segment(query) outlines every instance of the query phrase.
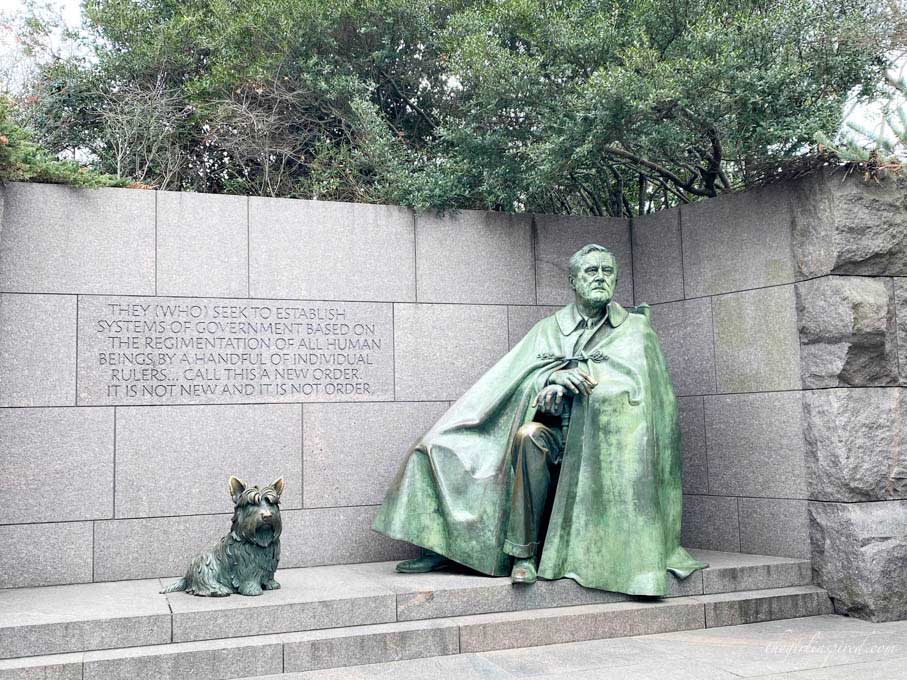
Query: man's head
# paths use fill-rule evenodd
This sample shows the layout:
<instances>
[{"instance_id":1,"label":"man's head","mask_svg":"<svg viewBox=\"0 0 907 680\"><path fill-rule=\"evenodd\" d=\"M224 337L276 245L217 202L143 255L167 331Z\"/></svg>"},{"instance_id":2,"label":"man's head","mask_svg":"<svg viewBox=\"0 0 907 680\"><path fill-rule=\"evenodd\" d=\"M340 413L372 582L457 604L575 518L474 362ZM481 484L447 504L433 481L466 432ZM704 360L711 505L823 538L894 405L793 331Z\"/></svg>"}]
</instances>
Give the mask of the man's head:
<instances>
[{"instance_id":1,"label":"man's head","mask_svg":"<svg viewBox=\"0 0 907 680\"><path fill-rule=\"evenodd\" d=\"M595 244L589 244L577 251L570 259L570 271L569 280L571 287L576 292L577 302L587 307L600 308L605 306L613 296L617 280L618 267L616 258L609 250L602 246Z\"/></svg>"}]
</instances>

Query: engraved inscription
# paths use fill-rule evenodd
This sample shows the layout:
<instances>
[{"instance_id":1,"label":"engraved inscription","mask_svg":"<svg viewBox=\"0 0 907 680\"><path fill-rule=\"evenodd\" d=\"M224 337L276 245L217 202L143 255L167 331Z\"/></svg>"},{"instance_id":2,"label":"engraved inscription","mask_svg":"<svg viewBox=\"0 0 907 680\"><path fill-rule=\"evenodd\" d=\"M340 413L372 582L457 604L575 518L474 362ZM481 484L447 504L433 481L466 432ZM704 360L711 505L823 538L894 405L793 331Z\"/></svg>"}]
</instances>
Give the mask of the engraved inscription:
<instances>
[{"instance_id":1,"label":"engraved inscription","mask_svg":"<svg viewBox=\"0 0 907 680\"><path fill-rule=\"evenodd\" d=\"M390 304L326 302L82 296L79 305L79 404L140 404L388 400L393 398L393 337Z\"/></svg>"}]
</instances>

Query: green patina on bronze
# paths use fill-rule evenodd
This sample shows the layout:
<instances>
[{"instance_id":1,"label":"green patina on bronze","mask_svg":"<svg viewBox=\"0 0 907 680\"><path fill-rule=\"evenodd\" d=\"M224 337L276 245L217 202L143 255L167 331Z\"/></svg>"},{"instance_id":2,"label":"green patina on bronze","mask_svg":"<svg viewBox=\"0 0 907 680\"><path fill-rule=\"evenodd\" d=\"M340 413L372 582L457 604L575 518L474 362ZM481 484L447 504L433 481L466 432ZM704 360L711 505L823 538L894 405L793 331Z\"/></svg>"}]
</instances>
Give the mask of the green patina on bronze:
<instances>
[{"instance_id":1,"label":"green patina on bronze","mask_svg":"<svg viewBox=\"0 0 907 680\"><path fill-rule=\"evenodd\" d=\"M488 575L508 575L514 558L504 552L514 483L514 446L519 428L534 421L551 421L552 411L536 404L536 397L564 375L563 370L574 368L591 377L592 391L573 395L559 476L537 572L544 579L568 577L588 587L638 595L666 596L668 570L683 578L706 565L693 559L680 545L681 507L681 450L677 406L663 356L645 306L629 311L610 300L616 278L616 264L612 276L598 272L586 278L572 270L571 279L578 301L541 321L509 352L470 388L412 448L387 494L373 524L375 531L420 546ZM572 345L578 320L595 308L608 315L578 349ZM596 260L591 253L581 260L585 265Z\"/></svg>"}]
</instances>

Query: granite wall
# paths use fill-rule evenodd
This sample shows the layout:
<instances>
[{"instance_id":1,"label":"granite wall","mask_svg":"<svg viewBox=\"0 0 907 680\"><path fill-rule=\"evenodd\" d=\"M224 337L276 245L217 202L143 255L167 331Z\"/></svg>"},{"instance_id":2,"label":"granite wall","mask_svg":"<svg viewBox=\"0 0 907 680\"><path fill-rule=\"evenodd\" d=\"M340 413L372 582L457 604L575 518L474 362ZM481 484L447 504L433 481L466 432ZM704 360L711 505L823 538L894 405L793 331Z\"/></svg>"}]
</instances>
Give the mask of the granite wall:
<instances>
[{"instance_id":1,"label":"granite wall","mask_svg":"<svg viewBox=\"0 0 907 680\"><path fill-rule=\"evenodd\" d=\"M667 353L682 410L686 451L685 468L684 544L693 547L812 558L818 583L828 588L839 612L876 620L907 617L907 395L907 215L907 188L903 181L864 182L861 177L825 172L793 182L705 201L633 220L635 294L653 305L653 319Z\"/></svg>"},{"instance_id":2,"label":"granite wall","mask_svg":"<svg viewBox=\"0 0 907 680\"><path fill-rule=\"evenodd\" d=\"M229 528L228 475L262 485L284 475L282 567L403 558L413 549L371 533L370 520L407 448L476 379L538 320L571 299L566 283L568 255L591 240L609 244L619 257L622 274L616 299L631 305L633 281L629 226L626 221L470 212L436 218L396 207L115 189L87 191L47 185L7 184L2 191L4 206L0 236L0 480L0 587L143 578L181 573L188 558Z\"/></svg>"}]
</instances>

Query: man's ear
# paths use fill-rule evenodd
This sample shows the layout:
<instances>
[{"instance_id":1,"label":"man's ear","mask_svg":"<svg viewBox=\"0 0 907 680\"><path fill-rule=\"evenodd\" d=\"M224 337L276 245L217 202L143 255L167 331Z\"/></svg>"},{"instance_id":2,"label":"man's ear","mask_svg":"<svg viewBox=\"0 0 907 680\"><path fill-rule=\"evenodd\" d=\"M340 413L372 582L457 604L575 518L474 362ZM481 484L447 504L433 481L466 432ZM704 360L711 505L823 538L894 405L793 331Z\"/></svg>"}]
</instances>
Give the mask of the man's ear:
<instances>
[{"instance_id":1,"label":"man's ear","mask_svg":"<svg viewBox=\"0 0 907 680\"><path fill-rule=\"evenodd\" d=\"M234 500L240 496L246 488L246 484L234 476L230 476L229 481L229 490L231 496Z\"/></svg>"},{"instance_id":2,"label":"man's ear","mask_svg":"<svg viewBox=\"0 0 907 680\"><path fill-rule=\"evenodd\" d=\"M276 480L269 485L274 488L277 494L278 498L282 495L285 485L282 477Z\"/></svg>"},{"instance_id":3,"label":"man's ear","mask_svg":"<svg viewBox=\"0 0 907 680\"><path fill-rule=\"evenodd\" d=\"M576 282L575 277L571 275L571 276L568 277L568 281L571 289L575 291L576 289Z\"/></svg>"}]
</instances>

